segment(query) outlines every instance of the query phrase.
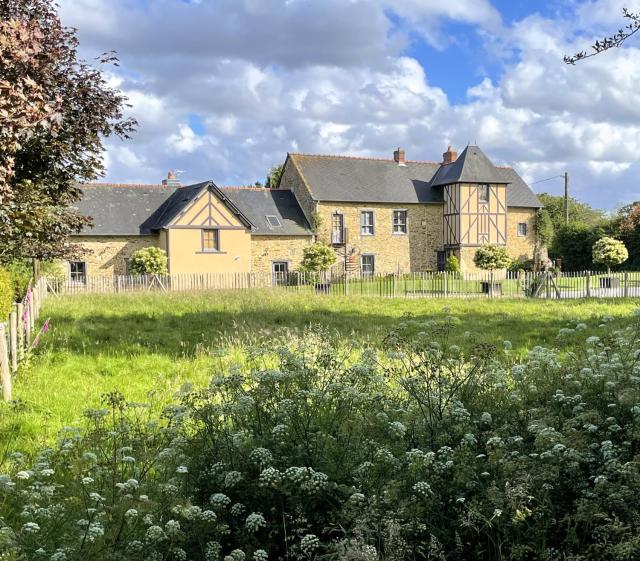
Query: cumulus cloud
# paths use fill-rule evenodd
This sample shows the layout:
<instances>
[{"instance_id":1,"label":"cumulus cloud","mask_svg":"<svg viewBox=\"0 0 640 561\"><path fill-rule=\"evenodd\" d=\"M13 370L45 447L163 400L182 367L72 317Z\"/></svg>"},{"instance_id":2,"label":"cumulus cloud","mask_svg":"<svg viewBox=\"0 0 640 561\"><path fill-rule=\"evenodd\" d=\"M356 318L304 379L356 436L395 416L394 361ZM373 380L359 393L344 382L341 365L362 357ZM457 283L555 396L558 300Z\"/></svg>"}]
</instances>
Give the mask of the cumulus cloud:
<instances>
[{"instance_id":1,"label":"cumulus cloud","mask_svg":"<svg viewBox=\"0 0 640 561\"><path fill-rule=\"evenodd\" d=\"M411 159L437 159L449 142L461 148L468 142L478 142L497 163L515 165L529 181L570 170L574 193L607 208L635 196L636 156L640 149L640 96L634 80L640 68L640 49L633 44L572 67L563 64L561 56L586 47L603 29L601 14L614 13L621 2L600 0L579 4L563 22L534 14L507 26L489 0L463 0L445 3L428 0L222 0L186 3L170 0L63 0L61 10L65 23L79 27L82 47L88 57L105 50L117 49L124 65L109 80L127 93L141 127L131 143L108 142L108 180L157 181L171 168L185 169L183 181L213 179L219 184L239 184L262 180L271 165L283 161L287 151L385 156L401 144ZM446 25L452 21L468 25L471 34L475 29L488 49L502 48L506 53L499 73L469 88L465 101L453 103L444 91L429 81L429 66L405 54L410 35L447 49ZM544 189L561 190L561 182L541 185ZM615 30L620 20L610 19Z\"/></svg>"}]
</instances>

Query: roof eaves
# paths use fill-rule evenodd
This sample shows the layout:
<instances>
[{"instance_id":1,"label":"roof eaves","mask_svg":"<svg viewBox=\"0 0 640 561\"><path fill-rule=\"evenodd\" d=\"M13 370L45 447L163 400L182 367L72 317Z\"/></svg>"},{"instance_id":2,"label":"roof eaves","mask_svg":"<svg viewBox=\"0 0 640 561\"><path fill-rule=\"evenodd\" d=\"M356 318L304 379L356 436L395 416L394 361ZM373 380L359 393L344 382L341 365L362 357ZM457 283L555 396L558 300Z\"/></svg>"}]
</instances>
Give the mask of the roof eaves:
<instances>
[{"instance_id":1,"label":"roof eaves","mask_svg":"<svg viewBox=\"0 0 640 561\"><path fill-rule=\"evenodd\" d=\"M287 156L292 162L295 168L298 172L311 197L314 201L318 200L314 195L312 190L301 168L296 160L296 156L305 156L302 154L296 154L294 153Z\"/></svg>"}]
</instances>

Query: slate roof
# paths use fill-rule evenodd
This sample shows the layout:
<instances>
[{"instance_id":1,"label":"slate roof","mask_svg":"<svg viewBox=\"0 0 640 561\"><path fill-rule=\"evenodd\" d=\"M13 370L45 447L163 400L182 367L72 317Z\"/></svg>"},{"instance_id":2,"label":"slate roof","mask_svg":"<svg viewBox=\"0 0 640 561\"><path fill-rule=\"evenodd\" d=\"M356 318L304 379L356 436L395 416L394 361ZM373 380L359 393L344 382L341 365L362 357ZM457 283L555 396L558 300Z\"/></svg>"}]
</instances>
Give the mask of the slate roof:
<instances>
[{"instance_id":1,"label":"slate roof","mask_svg":"<svg viewBox=\"0 0 640 561\"><path fill-rule=\"evenodd\" d=\"M477 146L468 146L454 163L447 165L431 162L407 161L403 167L391 159L384 159L298 154L288 155L303 176L315 200L331 202L382 203L408 204L413 203L443 203L443 185L460 182L507 183L507 206L531 207L536 208L543 206L531 189L513 169L494 166Z\"/></svg>"},{"instance_id":2,"label":"slate roof","mask_svg":"<svg viewBox=\"0 0 640 561\"><path fill-rule=\"evenodd\" d=\"M432 162L407 162L405 166L400 166L393 160L388 160L351 157L290 154L291 158L305 179L314 199L321 201L375 203L443 203L442 190L435 190L431 188L430 182L440 165Z\"/></svg>"},{"instance_id":3,"label":"slate roof","mask_svg":"<svg viewBox=\"0 0 640 561\"><path fill-rule=\"evenodd\" d=\"M253 233L257 235L279 235L298 236L305 235L309 236L313 233L293 193L285 189L245 188L227 187L220 190L233 201L237 207L242 209L244 213L253 225ZM266 216L276 216L281 226L271 226L267 220Z\"/></svg>"},{"instance_id":4,"label":"slate roof","mask_svg":"<svg viewBox=\"0 0 640 561\"><path fill-rule=\"evenodd\" d=\"M167 226L206 188L211 188L253 233L261 235L311 235L312 231L291 191L245 188L218 188L211 182L203 182L178 188L160 185L114 184L86 184L82 186L83 196L76 206L79 213L93 217L94 228L85 228L81 234L98 235L149 235ZM276 216L282 227L270 227L265 216Z\"/></svg>"},{"instance_id":5,"label":"slate roof","mask_svg":"<svg viewBox=\"0 0 640 561\"><path fill-rule=\"evenodd\" d=\"M500 183L504 181L504 177L480 149L478 146L467 146L454 162L440 167L434 176L431 182L432 187L437 187L455 183Z\"/></svg>"},{"instance_id":6,"label":"slate roof","mask_svg":"<svg viewBox=\"0 0 640 561\"><path fill-rule=\"evenodd\" d=\"M106 184L86 184L81 186L83 190L83 198L74 206L81 214L92 217L94 222L94 228L85 228L81 234L102 235L147 235L152 233L149 225L152 219L177 188L160 185L138 185Z\"/></svg>"}]
</instances>

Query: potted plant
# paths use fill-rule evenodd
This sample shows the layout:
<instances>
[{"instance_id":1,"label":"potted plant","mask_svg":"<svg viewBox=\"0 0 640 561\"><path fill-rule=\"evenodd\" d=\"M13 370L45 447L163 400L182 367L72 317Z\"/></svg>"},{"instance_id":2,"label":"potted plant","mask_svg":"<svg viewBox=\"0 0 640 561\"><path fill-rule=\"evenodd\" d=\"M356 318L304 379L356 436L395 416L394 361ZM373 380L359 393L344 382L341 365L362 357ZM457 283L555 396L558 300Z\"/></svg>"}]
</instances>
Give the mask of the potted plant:
<instances>
[{"instance_id":1,"label":"potted plant","mask_svg":"<svg viewBox=\"0 0 640 561\"><path fill-rule=\"evenodd\" d=\"M609 237L603 237L594 244L592 250L592 254L593 262L597 264L601 264L607 267L607 277L600 277L600 288L619 288L620 284L620 279L611 277L611 267L618 265L626 261L629 256L627 248L622 241Z\"/></svg>"},{"instance_id":2,"label":"potted plant","mask_svg":"<svg viewBox=\"0 0 640 561\"><path fill-rule=\"evenodd\" d=\"M311 274L314 280L316 291L325 293L329 293L330 283L325 279L323 279L321 274L324 273L336 262L337 258L335 251L328 245L321 242L316 242L304 248L302 262L300 267L300 271Z\"/></svg>"},{"instance_id":3,"label":"potted plant","mask_svg":"<svg viewBox=\"0 0 640 561\"><path fill-rule=\"evenodd\" d=\"M480 269L489 271L493 271L507 268L511 263L511 259L508 255L505 247L491 244L479 247L474 256L474 264ZM491 295L502 293L502 283L491 280L489 281L481 281L481 288L482 292Z\"/></svg>"}]
</instances>

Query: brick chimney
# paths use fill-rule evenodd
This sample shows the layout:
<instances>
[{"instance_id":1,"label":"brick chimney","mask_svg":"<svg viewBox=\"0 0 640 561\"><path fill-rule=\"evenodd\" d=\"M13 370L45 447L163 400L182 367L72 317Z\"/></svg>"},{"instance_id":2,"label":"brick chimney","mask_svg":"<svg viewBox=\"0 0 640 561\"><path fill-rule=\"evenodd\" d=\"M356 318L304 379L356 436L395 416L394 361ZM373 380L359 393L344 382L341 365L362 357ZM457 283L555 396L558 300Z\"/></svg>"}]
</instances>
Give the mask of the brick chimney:
<instances>
[{"instance_id":1,"label":"brick chimney","mask_svg":"<svg viewBox=\"0 0 640 561\"><path fill-rule=\"evenodd\" d=\"M402 166L406 166L405 157L405 152L402 148L397 148L394 152L394 161L399 164L398 165Z\"/></svg>"},{"instance_id":2,"label":"brick chimney","mask_svg":"<svg viewBox=\"0 0 640 561\"><path fill-rule=\"evenodd\" d=\"M179 179L177 178L175 173L171 170L170 169L167 175L167 178L162 180L162 184L163 186L172 187L181 187L181 183Z\"/></svg>"},{"instance_id":3,"label":"brick chimney","mask_svg":"<svg viewBox=\"0 0 640 561\"><path fill-rule=\"evenodd\" d=\"M457 158L458 154L454 149L453 151L451 146L448 146L447 152L443 153L443 165L449 164L455 162Z\"/></svg>"}]
</instances>

